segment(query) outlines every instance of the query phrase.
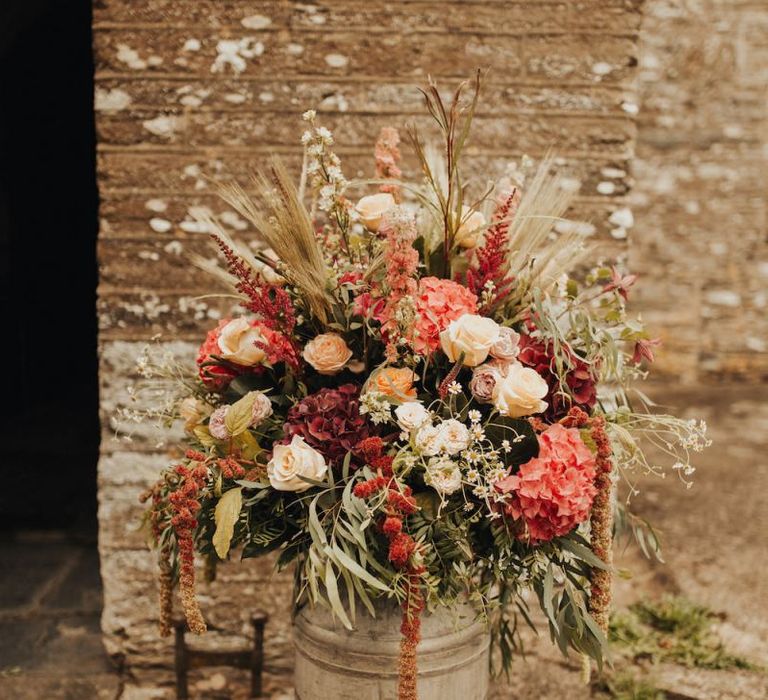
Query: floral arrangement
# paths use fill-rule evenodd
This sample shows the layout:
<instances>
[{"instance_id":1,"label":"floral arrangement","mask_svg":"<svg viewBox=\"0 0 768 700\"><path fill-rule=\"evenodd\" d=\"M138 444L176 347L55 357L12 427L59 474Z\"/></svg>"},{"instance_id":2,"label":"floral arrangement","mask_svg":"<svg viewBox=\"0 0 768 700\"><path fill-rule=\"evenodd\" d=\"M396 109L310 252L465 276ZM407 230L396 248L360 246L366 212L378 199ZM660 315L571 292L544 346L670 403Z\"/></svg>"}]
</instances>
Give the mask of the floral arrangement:
<instances>
[{"instance_id":1,"label":"floral arrangement","mask_svg":"<svg viewBox=\"0 0 768 700\"><path fill-rule=\"evenodd\" d=\"M528 621L532 590L559 648L602 659L610 604L611 548L615 530L633 531L643 545L658 544L652 530L628 510L623 493L634 494L633 473L665 473L644 455L640 439L660 446L685 484L693 470L688 456L706 445L705 425L651 412L630 383L643 376L657 344L625 307L635 277L603 264L593 265L578 227L560 226L574 196L546 157L534 172L530 161L482 188L463 181L459 167L479 93L479 79L470 95L464 85L446 102L432 83L423 96L442 140L430 147L414 128L408 135L422 171L417 183L402 180L398 131L385 127L375 147L375 178L361 183L345 179L332 136L312 111L305 113L304 163L297 187L278 160L255 178L255 199L234 183L222 186L221 195L257 232L256 246L238 243L210 216L203 217L227 269L196 260L232 287L243 308L238 315L221 320L201 344L194 373L170 362L142 360L143 374L165 382L171 397L159 415L184 420L189 449L147 494L147 522L160 556L163 633L169 631L171 588L176 583L191 631L207 629L195 597L195 551L211 562L227 559L236 548L243 559L277 552L277 567L296 566L295 605L327 605L345 626L352 627L362 607L374 615L374 599L387 598L402 608L400 698L415 698L416 656L422 611L469 601L490 626L497 665L506 668L519 644L517 618ZM352 191L369 189L355 204Z\"/></svg>"}]
</instances>

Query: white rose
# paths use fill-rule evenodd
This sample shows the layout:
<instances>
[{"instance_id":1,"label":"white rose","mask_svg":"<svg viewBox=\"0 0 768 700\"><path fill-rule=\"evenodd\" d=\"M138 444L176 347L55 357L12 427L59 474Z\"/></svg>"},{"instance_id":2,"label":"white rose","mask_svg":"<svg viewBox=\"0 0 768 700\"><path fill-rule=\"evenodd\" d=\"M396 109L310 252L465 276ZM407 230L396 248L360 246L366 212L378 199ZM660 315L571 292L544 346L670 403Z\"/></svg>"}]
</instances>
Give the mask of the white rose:
<instances>
[{"instance_id":1,"label":"white rose","mask_svg":"<svg viewBox=\"0 0 768 700\"><path fill-rule=\"evenodd\" d=\"M458 246L465 248L471 248L475 247L486 223L484 215L480 212L472 209L465 204L462 208L460 224L455 234L455 241Z\"/></svg>"},{"instance_id":2,"label":"white rose","mask_svg":"<svg viewBox=\"0 0 768 700\"><path fill-rule=\"evenodd\" d=\"M185 429L189 432L193 431L203 420L211 414L212 410L210 405L194 397L186 397L178 406L179 415L185 420Z\"/></svg>"},{"instance_id":3,"label":"white rose","mask_svg":"<svg viewBox=\"0 0 768 700\"><path fill-rule=\"evenodd\" d=\"M455 419L449 419L442 422L438 427L439 433L439 439L442 448L448 455L454 455L468 447L470 440L470 434L467 426Z\"/></svg>"},{"instance_id":4,"label":"white rose","mask_svg":"<svg viewBox=\"0 0 768 700\"><path fill-rule=\"evenodd\" d=\"M430 460L425 473L425 482L439 493L443 495L450 495L457 491L461 486L462 480L461 472L454 462L448 459L442 459L440 460Z\"/></svg>"},{"instance_id":5,"label":"white rose","mask_svg":"<svg viewBox=\"0 0 768 700\"><path fill-rule=\"evenodd\" d=\"M485 361L491 348L499 338L499 326L493 319L471 314L466 314L452 322L440 335L442 349L451 361L457 361L462 354L464 354L463 362L465 366L474 367Z\"/></svg>"},{"instance_id":6,"label":"white rose","mask_svg":"<svg viewBox=\"0 0 768 700\"><path fill-rule=\"evenodd\" d=\"M272 458L267 465L267 472L270 483L274 489L281 491L289 491L300 492L311 488L312 484L302 479L304 477L318 481L322 480L327 472L328 467L322 455L304 442L304 438L295 435L289 445L274 445Z\"/></svg>"},{"instance_id":7,"label":"white rose","mask_svg":"<svg viewBox=\"0 0 768 700\"><path fill-rule=\"evenodd\" d=\"M430 416L429 412L419 401L409 401L403 403L395 409L395 415L399 426L402 430L407 431L415 430L423 425L429 420Z\"/></svg>"},{"instance_id":8,"label":"white rose","mask_svg":"<svg viewBox=\"0 0 768 700\"><path fill-rule=\"evenodd\" d=\"M434 456L438 454L442 447L440 432L438 428L430 424L426 424L418 429L415 438L415 442L416 446L421 453L427 456Z\"/></svg>"},{"instance_id":9,"label":"white rose","mask_svg":"<svg viewBox=\"0 0 768 700\"><path fill-rule=\"evenodd\" d=\"M496 383L493 393L493 400L495 408L504 416L515 418L543 412L548 406L547 402L541 400L548 394L548 383L533 369L516 363L509 366L502 379Z\"/></svg>"},{"instance_id":10,"label":"white rose","mask_svg":"<svg viewBox=\"0 0 768 700\"><path fill-rule=\"evenodd\" d=\"M241 317L228 322L221 331L218 340L219 349L222 358L241 365L250 366L261 363L265 358L265 351L255 343L265 341L258 327L252 326L245 317Z\"/></svg>"},{"instance_id":11,"label":"white rose","mask_svg":"<svg viewBox=\"0 0 768 700\"><path fill-rule=\"evenodd\" d=\"M358 202L355 208L362 222L370 231L375 232L379 229L383 216L396 205L394 197L389 193L380 193L372 195L364 196Z\"/></svg>"}]
</instances>

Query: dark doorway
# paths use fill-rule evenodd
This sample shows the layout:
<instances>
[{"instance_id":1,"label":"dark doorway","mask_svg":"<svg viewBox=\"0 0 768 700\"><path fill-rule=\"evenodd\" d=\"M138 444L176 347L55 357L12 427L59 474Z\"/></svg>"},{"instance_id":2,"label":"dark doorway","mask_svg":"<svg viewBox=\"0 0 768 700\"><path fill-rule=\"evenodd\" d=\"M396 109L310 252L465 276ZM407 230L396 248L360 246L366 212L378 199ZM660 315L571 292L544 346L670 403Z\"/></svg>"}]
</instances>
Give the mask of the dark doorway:
<instances>
[{"instance_id":1,"label":"dark doorway","mask_svg":"<svg viewBox=\"0 0 768 700\"><path fill-rule=\"evenodd\" d=\"M7 0L0 5L0 301L3 329L3 416L0 426L2 485L0 489L0 526L4 529L66 528L92 535L96 529L96 464L99 441L95 301L97 278L96 256L97 210L93 108L93 63L91 45L91 10L89 0Z\"/></svg>"}]
</instances>

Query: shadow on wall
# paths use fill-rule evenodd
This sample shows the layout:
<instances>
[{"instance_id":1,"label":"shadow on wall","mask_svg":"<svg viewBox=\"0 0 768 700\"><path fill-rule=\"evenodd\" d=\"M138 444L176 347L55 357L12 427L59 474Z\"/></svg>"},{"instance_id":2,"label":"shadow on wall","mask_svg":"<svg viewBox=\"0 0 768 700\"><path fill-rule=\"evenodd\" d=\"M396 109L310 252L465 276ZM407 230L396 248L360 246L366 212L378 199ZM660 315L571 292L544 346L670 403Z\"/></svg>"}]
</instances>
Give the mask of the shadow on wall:
<instances>
[{"instance_id":1,"label":"shadow on wall","mask_svg":"<svg viewBox=\"0 0 768 700\"><path fill-rule=\"evenodd\" d=\"M13 0L0 5L0 297L5 355L3 378L4 395L0 437L4 486L0 491L0 528L68 527L95 533L96 469L98 442L95 287L97 280L95 244L97 229L97 194L95 182L95 139L92 108L93 74L89 1Z\"/></svg>"}]
</instances>

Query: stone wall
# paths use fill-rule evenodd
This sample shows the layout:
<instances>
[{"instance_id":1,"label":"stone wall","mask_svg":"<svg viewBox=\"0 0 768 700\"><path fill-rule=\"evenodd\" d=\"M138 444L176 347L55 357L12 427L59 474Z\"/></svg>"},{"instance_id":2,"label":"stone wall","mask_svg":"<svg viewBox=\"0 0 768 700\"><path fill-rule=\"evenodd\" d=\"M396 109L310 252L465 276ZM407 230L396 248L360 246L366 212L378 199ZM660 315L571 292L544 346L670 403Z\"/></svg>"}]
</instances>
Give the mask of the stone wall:
<instances>
[{"instance_id":1,"label":"stone wall","mask_svg":"<svg viewBox=\"0 0 768 700\"><path fill-rule=\"evenodd\" d=\"M664 341L657 369L675 379L691 382L731 379L766 380L768 372L768 4L760 1L730 0L650 0L645 4L640 46L638 141L632 204L636 223L630 252L631 264L643 276L634 302Z\"/></svg>"},{"instance_id":2,"label":"stone wall","mask_svg":"<svg viewBox=\"0 0 768 700\"><path fill-rule=\"evenodd\" d=\"M211 288L210 281L186 261L187 252L209 250L189 211L192 206L206 206L219 215L226 210L212 195L207 177L244 177L266 154L279 153L294 167L299 159L300 112L314 106L335 134L348 174L372 175L372 144L381 126L423 121L418 86L429 72L448 90L479 66L491 68L468 154L468 170L476 174L500 174L507 163L525 153L537 156L554 146L581 189L576 209L593 223L593 237L606 257L623 252L627 241L628 163L633 151L638 100L633 88L640 0L472 0L449 2L419 0L298 2L233 0L96 0L94 9L99 180L101 201L99 302L103 441L99 470L100 540L105 597L103 628L109 651L122 660L129 675L142 684L169 679L170 645L156 636L154 562L137 530L140 509L136 498L170 457L153 431L142 427L128 441L114 439L110 418L115 408L126 402L133 361L143 343L154 334L189 361L203 334L227 309L221 300L197 298ZM251 607L266 607L274 616L267 633L269 669L276 674L289 671L288 584L284 578L272 578L268 564L249 562L248 566L223 565L217 583L201 586L204 612L223 632L207 641L239 640L246 632ZM221 217L237 230L245 223L226 213Z\"/></svg>"}]
</instances>

